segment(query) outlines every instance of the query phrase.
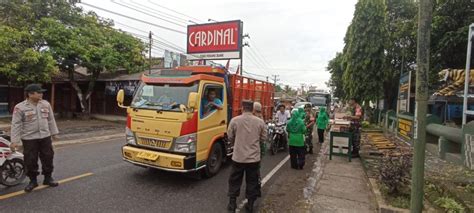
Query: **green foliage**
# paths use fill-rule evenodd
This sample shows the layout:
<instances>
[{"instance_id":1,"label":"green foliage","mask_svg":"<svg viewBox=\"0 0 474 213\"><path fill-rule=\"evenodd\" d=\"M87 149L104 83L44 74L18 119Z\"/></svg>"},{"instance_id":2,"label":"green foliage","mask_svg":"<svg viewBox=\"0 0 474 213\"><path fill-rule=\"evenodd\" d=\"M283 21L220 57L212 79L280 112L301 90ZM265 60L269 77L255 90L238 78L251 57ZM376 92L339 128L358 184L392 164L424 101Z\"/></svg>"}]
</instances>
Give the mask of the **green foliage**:
<instances>
[{"instance_id":1,"label":"green foliage","mask_svg":"<svg viewBox=\"0 0 474 213\"><path fill-rule=\"evenodd\" d=\"M282 92L283 90L281 86L279 85L275 85L275 92Z\"/></svg>"},{"instance_id":2,"label":"green foliage","mask_svg":"<svg viewBox=\"0 0 474 213\"><path fill-rule=\"evenodd\" d=\"M390 194L388 193L388 189L385 185L381 185L380 188L380 190L383 196L385 201L391 206L399 208L409 209L410 205L410 194L408 193Z\"/></svg>"},{"instance_id":3,"label":"green foliage","mask_svg":"<svg viewBox=\"0 0 474 213\"><path fill-rule=\"evenodd\" d=\"M448 213L461 213L465 212L465 210L463 206L458 203L453 199L448 197L439 197L435 202L435 204L442 208L443 208L444 211Z\"/></svg>"},{"instance_id":4,"label":"green foliage","mask_svg":"<svg viewBox=\"0 0 474 213\"><path fill-rule=\"evenodd\" d=\"M383 1L365 0L358 1L352 22L346 33L345 46L342 53L344 59L343 63L338 61L338 56L329 62L328 69L331 73L330 85L339 97L361 96L363 100L374 100L378 98L385 98L388 109L395 109L395 104L398 88L398 82L401 70L405 72L413 69L412 65L416 64L416 50L417 18L418 2L410 0L389 0ZM468 26L474 22L474 3L470 0L453 1L449 0L439 0L435 2L431 35L430 84L431 89L437 88L439 79L437 73L443 68L461 68L465 67ZM341 72L333 71L338 67L343 67L343 81L339 80ZM382 81L374 79L384 79Z\"/></svg>"},{"instance_id":5,"label":"green foliage","mask_svg":"<svg viewBox=\"0 0 474 213\"><path fill-rule=\"evenodd\" d=\"M383 1L365 0L360 0L356 5L353 20L347 31L345 42L343 62L345 70L343 76L344 88L347 97L353 97L363 101L375 101L383 95L383 86L382 81L378 80L384 78L385 58L386 40L388 36L386 31L385 12L386 7Z\"/></svg>"},{"instance_id":6,"label":"green foliage","mask_svg":"<svg viewBox=\"0 0 474 213\"><path fill-rule=\"evenodd\" d=\"M34 39L27 31L15 29L8 26L0 26L0 75L5 77L15 84L19 84L36 81L46 82L50 81L51 75L57 72L54 59L48 51L41 51L34 48L36 43Z\"/></svg>"},{"instance_id":7,"label":"green foliage","mask_svg":"<svg viewBox=\"0 0 474 213\"><path fill-rule=\"evenodd\" d=\"M384 92L384 98L386 101L388 109L396 109L396 102L401 71L405 73L413 70L412 65L416 64L416 36L417 24L416 20L417 12L417 6L415 2L411 0L387 0L387 7L386 16L388 32L388 42L386 47L387 55L386 53L387 66L384 72L384 80L383 84Z\"/></svg>"},{"instance_id":8,"label":"green foliage","mask_svg":"<svg viewBox=\"0 0 474 213\"><path fill-rule=\"evenodd\" d=\"M0 74L18 82L33 81L38 81L42 82L49 81L51 77L57 70L68 73L71 83L78 93L79 99L83 102L81 106L87 106L86 102L94 88L95 81L103 71L114 72L120 68L126 69L130 73L142 71L145 67L144 44L139 40L123 32L112 28L114 22L98 17L94 12L84 13L80 8L63 1L45 0L43 1L10 1L0 3L0 54ZM86 67L90 75L87 92L83 93L74 81L73 75L75 65ZM80 97L85 93L86 97Z\"/></svg>"},{"instance_id":9,"label":"green foliage","mask_svg":"<svg viewBox=\"0 0 474 213\"><path fill-rule=\"evenodd\" d=\"M466 53L468 32L468 28L471 23L474 23L474 3L470 0L459 0L455 1L445 0L437 0L433 14L433 18L431 38L431 69L430 79L433 86L439 80L437 73L444 68L464 68L466 61Z\"/></svg>"},{"instance_id":10,"label":"green foliage","mask_svg":"<svg viewBox=\"0 0 474 213\"><path fill-rule=\"evenodd\" d=\"M335 58L329 61L329 63L326 69L330 72L331 76L328 85L331 89L334 97L342 98L346 97L343 89L343 81L342 77L344 72L343 63L343 57L342 53L337 53Z\"/></svg>"},{"instance_id":11,"label":"green foliage","mask_svg":"<svg viewBox=\"0 0 474 213\"><path fill-rule=\"evenodd\" d=\"M395 155L387 154L382 158L381 163L379 169L379 179L384 186L387 187L388 193L390 195L404 194L409 188L411 167L412 157L410 153L405 153L403 154Z\"/></svg>"}]
</instances>

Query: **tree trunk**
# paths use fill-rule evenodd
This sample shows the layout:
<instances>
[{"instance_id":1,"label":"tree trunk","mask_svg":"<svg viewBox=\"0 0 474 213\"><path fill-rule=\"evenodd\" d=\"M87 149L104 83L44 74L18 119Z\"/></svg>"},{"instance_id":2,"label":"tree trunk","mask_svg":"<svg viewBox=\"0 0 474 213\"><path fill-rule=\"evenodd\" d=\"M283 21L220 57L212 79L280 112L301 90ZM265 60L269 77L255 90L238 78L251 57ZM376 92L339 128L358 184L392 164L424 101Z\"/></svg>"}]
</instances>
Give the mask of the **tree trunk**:
<instances>
[{"instance_id":1,"label":"tree trunk","mask_svg":"<svg viewBox=\"0 0 474 213\"><path fill-rule=\"evenodd\" d=\"M390 82L385 82L384 85L384 96L386 104L386 105L384 108L388 110L395 110L396 108L396 103L394 104L395 99L396 101L397 93L398 93L397 90L398 85L396 83ZM397 80L396 82L398 82Z\"/></svg>"},{"instance_id":2,"label":"tree trunk","mask_svg":"<svg viewBox=\"0 0 474 213\"><path fill-rule=\"evenodd\" d=\"M73 87L77 94L81 108L81 113L80 117L83 119L89 119L90 117L90 108L88 100L89 100L91 96L95 86L96 81L100 73L99 71L92 71L92 74L89 80L88 87L86 93L84 94L82 90L74 79L74 70L70 70L69 73L69 77L72 88Z\"/></svg>"}]
</instances>

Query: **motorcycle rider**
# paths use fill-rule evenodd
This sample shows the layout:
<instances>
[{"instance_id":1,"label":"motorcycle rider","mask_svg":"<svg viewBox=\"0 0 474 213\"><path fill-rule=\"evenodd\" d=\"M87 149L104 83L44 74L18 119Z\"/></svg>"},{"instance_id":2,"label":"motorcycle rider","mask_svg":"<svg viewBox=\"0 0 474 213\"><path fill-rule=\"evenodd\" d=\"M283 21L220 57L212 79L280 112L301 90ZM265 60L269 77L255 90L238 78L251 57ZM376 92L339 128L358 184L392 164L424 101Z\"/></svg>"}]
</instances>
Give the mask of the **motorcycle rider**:
<instances>
[{"instance_id":1,"label":"motorcycle rider","mask_svg":"<svg viewBox=\"0 0 474 213\"><path fill-rule=\"evenodd\" d=\"M284 125L286 125L291 116L289 112L283 104L282 104L278 106L278 110L279 109L276 114L275 117L277 121L277 124ZM284 133L285 135L284 134L285 141L288 141L288 133L285 128ZM286 144L282 145L285 147L286 147Z\"/></svg>"},{"instance_id":2,"label":"motorcycle rider","mask_svg":"<svg viewBox=\"0 0 474 213\"><path fill-rule=\"evenodd\" d=\"M312 135L313 131L313 127L315 123L315 118L312 112L312 108L311 104L306 104L304 107L305 114L305 118L304 119L307 131L306 130L305 141L307 148L306 153L313 154L313 145L312 141L313 137Z\"/></svg>"},{"instance_id":3,"label":"motorcycle rider","mask_svg":"<svg viewBox=\"0 0 474 213\"><path fill-rule=\"evenodd\" d=\"M275 117L276 117L277 123L286 124L288 120L291 116L289 112L287 111L285 106L282 104L278 106L278 110Z\"/></svg>"}]
</instances>

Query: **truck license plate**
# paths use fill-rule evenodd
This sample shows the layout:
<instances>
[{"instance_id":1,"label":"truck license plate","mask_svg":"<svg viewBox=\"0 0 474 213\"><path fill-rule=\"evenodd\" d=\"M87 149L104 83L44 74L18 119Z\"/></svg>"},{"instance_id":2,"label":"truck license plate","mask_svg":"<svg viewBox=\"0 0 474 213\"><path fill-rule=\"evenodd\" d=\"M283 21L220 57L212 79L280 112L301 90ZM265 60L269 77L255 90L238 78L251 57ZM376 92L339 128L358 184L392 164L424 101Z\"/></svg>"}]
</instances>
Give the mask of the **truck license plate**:
<instances>
[{"instance_id":1,"label":"truck license plate","mask_svg":"<svg viewBox=\"0 0 474 213\"><path fill-rule=\"evenodd\" d=\"M137 157L143 159L147 160L154 161L158 159L159 155L155 153L145 152L142 152L138 153Z\"/></svg>"}]
</instances>

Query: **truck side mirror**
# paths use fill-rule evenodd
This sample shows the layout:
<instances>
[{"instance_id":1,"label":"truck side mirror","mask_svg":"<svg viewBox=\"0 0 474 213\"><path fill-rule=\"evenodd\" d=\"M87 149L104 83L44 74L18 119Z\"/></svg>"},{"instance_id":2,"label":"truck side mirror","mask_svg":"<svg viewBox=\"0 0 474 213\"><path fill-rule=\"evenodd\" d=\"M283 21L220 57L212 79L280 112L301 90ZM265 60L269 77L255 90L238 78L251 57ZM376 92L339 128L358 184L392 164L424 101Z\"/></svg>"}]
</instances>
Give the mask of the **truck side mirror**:
<instances>
[{"instance_id":1,"label":"truck side mirror","mask_svg":"<svg viewBox=\"0 0 474 213\"><path fill-rule=\"evenodd\" d=\"M116 99L119 107L123 108L127 108L125 107L124 106L123 104L124 100L124 90L122 89L120 89L117 94L117 95Z\"/></svg>"},{"instance_id":2,"label":"truck side mirror","mask_svg":"<svg viewBox=\"0 0 474 213\"><path fill-rule=\"evenodd\" d=\"M187 104L189 109L195 109L197 108L198 94L199 93L194 92L190 92L188 96L188 104Z\"/></svg>"}]
</instances>

